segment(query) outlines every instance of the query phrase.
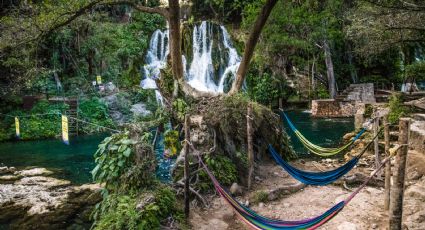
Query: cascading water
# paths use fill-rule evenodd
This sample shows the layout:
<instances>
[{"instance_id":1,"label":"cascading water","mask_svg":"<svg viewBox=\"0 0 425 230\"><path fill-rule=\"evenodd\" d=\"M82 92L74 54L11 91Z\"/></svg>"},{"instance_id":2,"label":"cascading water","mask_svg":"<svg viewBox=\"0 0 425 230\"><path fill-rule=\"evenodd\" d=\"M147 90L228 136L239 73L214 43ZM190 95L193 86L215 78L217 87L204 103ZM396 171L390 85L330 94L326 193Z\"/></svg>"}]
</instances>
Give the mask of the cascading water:
<instances>
[{"instance_id":1,"label":"cascading water","mask_svg":"<svg viewBox=\"0 0 425 230\"><path fill-rule=\"evenodd\" d=\"M143 68L143 79L141 82L141 87L145 89L155 89L156 98L159 103L163 104L163 99L160 93L157 89L158 88L154 79L158 79L160 75L160 69L165 68L166 64L166 59L169 52L168 39L168 30L162 31L157 29L152 36L149 47L146 57L146 64Z\"/></svg>"},{"instance_id":2,"label":"cascading water","mask_svg":"<svg viewBox=\"0 0 425 230\"><path fill-rule=\"evenodd\" d=\"M201 24L194 27L193 36L193 59L187 72L186 78L191 86L200 91L221 92L225 92L225 83L232 81L235 74L240 63L240 57L230 41L230 37L224 26L220 26L216 29L214 24L204 21ZM214 44L215 40L218 44ZM218 36L218 39L213 39Z\"/></svg>"},{"instance_id":3,"label":"cascading water","mask_svg":"<svg viewBox=\"0 0 425 230\"><path fill-rule=\"evenodd\" d=\"M233 80L241 59L232 43L229 35L224 26L220 26L203 20L199 25L194 26L192 36L192 49L190 54L187 53L183 55L184 74L186 79L191 86L200 91L217 92L225 92L229 90L229 85ZM158 89L155 80L160 76L160 69L165 68L169 52L168 43L168 30L162 31L157 29L152 36L148 52L146 56L146 64L143 68L143 79L141 83L141 87L147 89ZM162 98L158 91L155 92L162 102Z\"/></svg>"}]
</instances>

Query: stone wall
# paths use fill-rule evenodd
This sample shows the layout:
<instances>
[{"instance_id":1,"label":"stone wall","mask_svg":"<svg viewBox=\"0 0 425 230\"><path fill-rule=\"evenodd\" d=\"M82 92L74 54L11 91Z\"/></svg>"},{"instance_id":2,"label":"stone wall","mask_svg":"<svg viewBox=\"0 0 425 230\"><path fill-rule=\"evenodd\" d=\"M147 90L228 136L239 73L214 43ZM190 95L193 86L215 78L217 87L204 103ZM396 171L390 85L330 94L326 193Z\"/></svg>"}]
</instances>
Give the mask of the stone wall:
<instances>
[{"instance_id":1,"label":"stone wall","mask_svg":"<svg viewBox=\"0 0 425 230\"><path fill-rule=\"evenodd\" d=\"M372 83L365 83L361 84L351 84L348 91L349 91L345 99L345 100L350 101L357 101L365 103L374 103L376 102L374 94L374 84Z\"/></svg>"},{"instance_id":2,"label":"stone wall","mask_svg":"<svg viewBox=\"0 0 425 230\"><path fill-rule=\"evenodd\" d=\"M364 112L364 104L362 103L357 103L353 101L340 101L333 99L323 99L321 100L313 100L312 103L312 107L311 109L313 118L314 117L350 117L354 116L357 112L363 109Z\"/></svg>"}]
</instances>

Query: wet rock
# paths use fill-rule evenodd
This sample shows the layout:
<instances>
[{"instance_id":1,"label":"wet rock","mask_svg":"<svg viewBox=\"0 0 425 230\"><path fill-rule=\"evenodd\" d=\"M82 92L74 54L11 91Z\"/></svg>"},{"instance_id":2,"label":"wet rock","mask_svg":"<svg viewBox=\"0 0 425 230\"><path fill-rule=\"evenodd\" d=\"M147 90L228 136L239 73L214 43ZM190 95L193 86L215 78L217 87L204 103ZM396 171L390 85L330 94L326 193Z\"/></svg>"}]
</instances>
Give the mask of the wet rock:
<instances>
[{"instance_id":1,"label":"wet rock","mask_svg":"<svg viewBox=\"0 0 425 230\"><path fill-rule=\"evenodd\" d=\"M237 184L238 183L233 183L231 187L230 186L230 191L232 195L242 195L243 191L242 187Z\"/></svg>"},{"instance_id":2,"label":"wet rock","mask_svg":"<svg viewBox=\"0 0 425 230\"><path fill-rule=\"evenodd\" d=\"M343 137L344 140L350 140L356 136L356 133L352 132L345 134Z\"/></svg>"},{"instance_id":3,"label":"wet rock","mask_svg":"<svg viewBox=\"0 0 425 230\"><path fill-rule=\"evenodd\" d=\"M12 183L20 178L19 176L15 175L4 175L0 176L0 184L7 183Z\"/></svg>"},{"instance_id":4,"label":"wet rock","mask_svg":"<svg viewBox=\"0 0 425 230\"><path fill-rule=\"evenodd\" d=\"M36 169L17 171L14 175L3 175L12 177L17 180L13 183L6 183L0 184L0 225L5 225L12 229L65 229L77 223L85 229L90 228L91 224L90 215L95 204L101 201L100 189L100 185L93 185L71 186L69 181L54 178L40 175L50 174L51 172L45 169L37 168Z\"/></svg>"},{"instance_id":5,"label":"wet rock","mask_svg":"<svg viewBox=\"0 0 425 230\"><path fill-rule=\"evenodd\" d=\"M4 174L9 173L9 171L8 167L4 166L5 167L0 167L0 175Z\"/></svg>"},{"instance_id":6,"label":"wet rock","mask_svg":"<svg viewBox=\"0 0 425 230\"><path fill-rule=\"evenodd\" d=\"M109 82L105 84L105 88L104 93L109 94L116 93L120 90L111 82Z\"/></svg>"},{"instance_id":7,"label":"wet rock","mask_svg":"<svg viewBox=\"0 0 425 230\"><path fill-rule=\"evenodd\" d=\"M13 174L20 176L26 177L37 176L45 176L52 175L53 173L53 172L44 168L34 168L32 169L25 170L19 171L17 171Z\"/></svg>"},{"instance_id":8,"label":"wet rock","mask_svg":"<svg viewBox=\"0 0 425 230\"><path fill-rule=\"evenodd\" d=\"M139 103L137 104L133 104L131 107L130 111L133 113L133 117L145 117L151 115L152 113L151 111L147 110L146 105L143 103Z\"/></svg>"},{"instance_id":9,"label":"wet rock","mask_svg":"<svg viewBox=\"0 0 425 230\"><path fill-rule=\"evenodd\" d=\"M33 177L25 177L15 183L15 185L32 185L41 186L47 188L59 187L61 186L70 185L71 183L70 181L62 180L50 177L39 176L35 176Z\"/></svg>"}]
</instances>

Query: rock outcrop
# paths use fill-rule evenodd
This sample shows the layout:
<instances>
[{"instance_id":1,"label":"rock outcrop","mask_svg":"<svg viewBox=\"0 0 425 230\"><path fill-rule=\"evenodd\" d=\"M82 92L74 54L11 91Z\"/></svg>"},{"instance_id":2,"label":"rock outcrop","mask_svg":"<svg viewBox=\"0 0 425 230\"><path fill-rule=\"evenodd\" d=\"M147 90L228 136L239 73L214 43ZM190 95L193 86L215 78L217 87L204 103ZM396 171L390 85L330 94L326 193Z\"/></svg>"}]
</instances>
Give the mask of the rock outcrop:
<instances>
[{"instance_id":1,"label":"rock outcrop","mask_svg":"<svg viewBox=\"0 0 425 230\"><path fill-rule=\"evenodd\" d=\"M95 204L101 200L99 185L93 184L78 186L74 186L68 181L54 178L50 176L52 172L43 168L35 168L26 170L16 171L12 173L13 169L7 168L8 172L0 176L0 226L4 226L8 229L89 229L91 225L90 215ZM2 172L6 171L2 168Z\"/></svg>"}]
</instances>

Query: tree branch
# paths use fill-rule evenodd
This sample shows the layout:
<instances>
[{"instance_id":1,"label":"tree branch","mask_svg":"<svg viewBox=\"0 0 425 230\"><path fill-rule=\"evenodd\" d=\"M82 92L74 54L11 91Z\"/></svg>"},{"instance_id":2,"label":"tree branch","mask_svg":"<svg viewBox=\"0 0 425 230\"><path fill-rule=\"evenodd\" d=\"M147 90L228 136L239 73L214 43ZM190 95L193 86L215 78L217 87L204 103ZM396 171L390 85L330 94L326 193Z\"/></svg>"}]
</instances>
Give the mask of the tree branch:
<instances>
[{"instance_id":1,"label":"tree branch","mask_svg":"<svg viewBox=\"0 0 425 230\"><path fill-rule=\"evenodd\" d=\"M122 0L118 0L116 1L106 2L105 5L127 5L131 6L135 9L142 12L155 14L159 14L163 16L168 19L169 17L169 13L168 8L162 7L150 7L144 6L140 4L136 4L135 2L131 1L125 1L127 0L121 1Z\"/></svg>"}]
</instances>

